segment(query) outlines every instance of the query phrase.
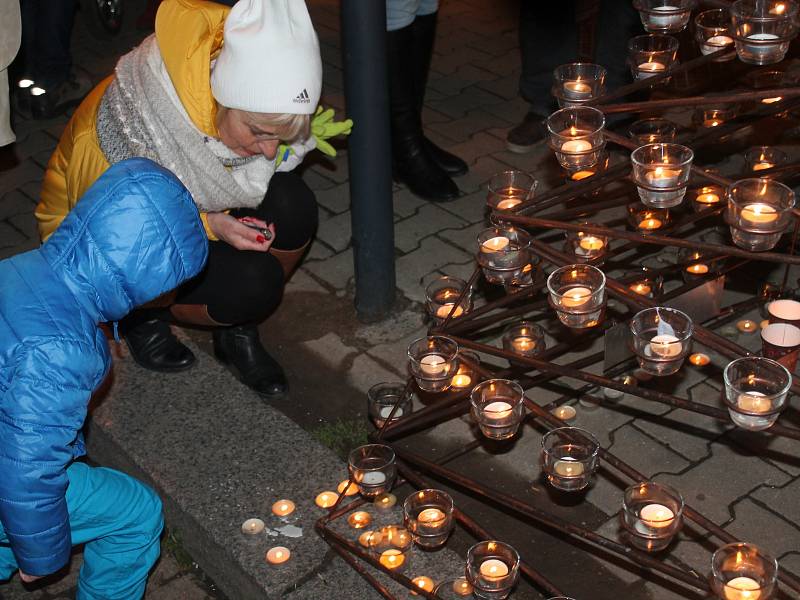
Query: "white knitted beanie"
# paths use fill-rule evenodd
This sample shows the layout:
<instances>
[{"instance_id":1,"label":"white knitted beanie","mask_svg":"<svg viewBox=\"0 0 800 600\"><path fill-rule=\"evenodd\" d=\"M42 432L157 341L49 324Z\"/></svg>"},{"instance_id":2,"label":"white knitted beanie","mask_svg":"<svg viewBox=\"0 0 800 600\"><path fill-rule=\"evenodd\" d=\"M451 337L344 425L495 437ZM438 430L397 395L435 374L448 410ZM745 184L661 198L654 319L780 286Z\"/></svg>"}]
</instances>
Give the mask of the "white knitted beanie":
<instances>
[{"instance_id":1,"label":"white knitted beanie","mask_svg":"<svg viewBox=\"0 0 800 600\"><path fill-rule=\"evenodd\" d=\"M322 66L318 39L314 29L304 0L239 0L231 9L224 26L224 44L211 73L211 89L216 100L224 107L262 113L291 114L314 114L320 97L322 80Z\"/></svg>"}]
</instances>

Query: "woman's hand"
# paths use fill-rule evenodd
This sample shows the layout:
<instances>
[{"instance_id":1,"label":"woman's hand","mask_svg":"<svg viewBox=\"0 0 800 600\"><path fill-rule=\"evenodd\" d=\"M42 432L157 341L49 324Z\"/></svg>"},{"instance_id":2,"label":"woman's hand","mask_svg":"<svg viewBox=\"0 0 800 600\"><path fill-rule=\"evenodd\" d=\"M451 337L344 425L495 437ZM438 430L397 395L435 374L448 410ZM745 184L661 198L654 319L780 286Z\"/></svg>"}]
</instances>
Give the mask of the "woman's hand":
<instances>
[{"instance_id":1,"label":"woman's hand","mask_svg":"<svg viewBox=\"0 0 800 600\"><path fill-rule=\"evenodd\" d=\"M268 251L275 238L275 226L258 219L249 217L244 220L249 223L263 229L268 229L272 235L268 240L259 230L248 226L236 218L225 213L215 212L208 212L207 217L208 223L216 237L239 250L249 250L263 252Z\"/></svg>"}]
</instances>

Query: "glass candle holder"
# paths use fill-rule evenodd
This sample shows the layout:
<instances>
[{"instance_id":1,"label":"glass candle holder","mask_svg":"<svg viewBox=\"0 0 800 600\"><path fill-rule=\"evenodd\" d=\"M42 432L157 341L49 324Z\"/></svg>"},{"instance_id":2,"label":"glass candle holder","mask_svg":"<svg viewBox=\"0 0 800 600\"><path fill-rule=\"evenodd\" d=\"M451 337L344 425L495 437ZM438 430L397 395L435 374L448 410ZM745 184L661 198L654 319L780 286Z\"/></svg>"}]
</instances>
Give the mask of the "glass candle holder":
<instances>
[{"instance_id":1,"label":"glass candle holder","mask_svg":"<svg viewBox=\"0 0 800 600\"><path fill-rule=\"evenodd\" d=\"M685 282L690 282L707 279L714 276L718 273L721 260L716 256L694 250L686 249L681 249L678 253L678 262L681 266L681 273L682 277Z\"/></svg>"},{"instance_id":2,"label":"glass candle holder","mask_svg":"<svg viewBox=\"0 0 800 600\"><path fill-rule=\"evenodd\" d=\"M605 172L608 168L610 159L608 152L604 149L600 154L598 162L592 166L574 169L567 169L565 177L567 183L576 183ZM589 192L593 196L599 195L600 189Z\"/></svg>"},{"instance_id":3,"label":"glass candle holder","mask_svg":"<svg viewBox=\"0 0 800 600\"><path fill-rule=\"evenodd\" d=\"M690 148L681 145L669 143L646 144L638 148L631 153L631 161L633 165L632 177L638 188L639 197L644 205L654 208L669 208L680 204L685 195L694 154Z\"/></svg>"},{"instance_id":4,"label":"glass candle holder","mask_svg":"<svg viewBox=\"0 0 800 600\"><path fill-rule=\"evenodd\" d=\"M556 99L560 108L564 108L580 106L599 97L604 93L606 72L605 68L599 65L591 63L582 63L578 62L561 65L554 70L554 82L551 92Z\"/></svg>"},{"instance_id":5,"label":"glass candle holder","mask_svg":"<svg viewBox=\"0 0 800 600\"><path fill-rule=\"evenodd\" d=\"M412 536L410 532L402 527L395 525L390 525L381 528L367 536L362 545L366 545L369 551L376 555L381 565L389 570L400 573L406 572L409 566L410 551L412 547Z\"/></svg>"},{"instance_id":6,"label":"glass candle holder","mask_svg":"<svg viewBox=\"0 0 800 600\"><path fill-rule=\"evenodd\" d=\"M562 167L570 171L575 171L593 166L598 162L605 144L603 133L605 125L605 118L602 112L592 107L576 107L561 109L550 115L546 121L549 134L550 145Z\"/></svg>"},{"instance_id":7,"label":"glass candle holder","mask_svg":"<svg viewBox=\"0 0 800 600\"><path fill-rule=\"evenodd\" d=\"M669 224L671 217L668 209L657 209L645 206L638 202L627 205L628 221L632 229L640 234L657 233Z\"/></svg>"},{"instance_id":8,"label":"glass candle holder","mask_svg":"<svg viewBox=\"0 0 800 600\"><path fill-rule=\"evenodd\" d=\"M462 292L467 286L466 282L460 278L448 276L441 276L430 283L426 289L426 303L429 314L435 325L441 325L452 311L452 319L455 319L470 311L472 307L472 289L468 290L461 301L456 307L456 303Z\"/></svg>"},{"instance_id":9,"label":"glass candle holder","mask_svg":"<svg viewBox=\"0 0 800 600\"><path fill-rule=\"evenodd\" d=\"M435 589L434 592L441 600L470 600L473 596L474 589L464 576L459 578L442 581Z\"/></svg>"},{"instance_id":10,"label":"glass candle holder","mask_svg":"<svg viewBox=\"0 0 800 600\"><path fill-rule=\"evenodd\" d=\"M641 310L629 322L632 349L642 370L655 376L664 376L673 374L679 370L690 351L693 326L691 319L684 313L675 309L663 307L657 307Z\"/></svg>"},{"instance_id":11,"label":"glass candle holder","mask_svg":"<svg viewBox=\"0 0 800 600\"><path fill-rule=\"evenodd\" d=\"M664 279L662 275L646 267L625 272L623 278L629 290L644 297L652 299L659 298L663 290L663 285Z\"/></svg>"},{"instance_id":12,"label":"glass candle holder","mask_svg":"<svg viewBox=\"0 0 800 600\"><path fill-rule=\"evenodd\" d=\"M456 372L452 377L450 391L461 391L467 389L471 389L479 380L479 375L471 364L480 365L480 358L477 353L459 348L458 355L458 368Z\"/></svg>"},{"instance_id":13,"label":"glass candle holder","mask_svg":"<svg viewBox=\"0 0 800 600\"><path fill-rule=\"evenodd\" d=\"M391 414L395 405L398 405L391 419L392 423L412 413L412 394L410 390L407 391L405 382L383 382L374 385L367 391L368 414L375 426L380 429Z\"/></svg>"},{"instance_id":14,"label":"glass candle holder","mask_svg":"<svg viewBox=\"0 0 800 600\"><path fill-rule=\"evenodd\" d=\"M797 34L797 4L789 0L738 0L730 6L733 34L737 55L743 63L762 65L780 62L785 56L791 40Z\"/></svg>"},{"instance_id":15,"label":"glass candle holder","mask_svg":"<svg viewBox=\"0 0 800 600\"><path fill-rule=\"evenodd\" d=\"M550 431L543 436L541 455L542 468L546 478L551 485L557 489L568 492L582 490L590 484L598 464L599 443L589 431L575 427L562 427Z\"/></svg>"},{"instance_id":16,"label":"glass candle holder","mask_svg":"<svg viewBox=\"0 0 800 600\"><path fill-rule=\"evenodd\" d=\"M477 238L478 245L477 262L481 266L484 276L489 283L505 285L521 280L524 276L524 268L530 263L531 257L529 248L531 241L530 235L522 229L510 227L492 227L481 232Z\"/></svg>"},{"instance_id":17,"label":"glass candle holder","mask_svg":"<svg viewBox=\"0 0 800 600\"><path fill-rule=\"evenodd\" d=\"M734 183L728 190L729 200L726 215L734 245L752 251L767 251L775 246L791 220L791 210L794 205L794 192L782 183L765 178L742 179Z\"/></svg>"},{"instance_id":18,"label":"glass candle holder","mask_svg":"<svg viewBox=\"0 0 800 600\"><path fill-rule=\"evenodd\" d=\"M514 209L518 205L534 196L538 181L531 174L517 170L508 170L493 175L488 184L487 204L493 210L505 211Z\"/></svg>"},{"instance_id":19,"label":"glass candle holder","mask_svg":"<svg viewBox=\"0 0 800 600\"><path fill-rule=\"evenodd\" d=\"M403 507L405 528L411 533L413 541L421 548L430 549L437 548L445 544L454 526L453 510L454 506L453 499L444 491L433 489L423 489L410 494L404 502Z\"/></svg>"},{"instance_id":20,"label":"glass candle holder","mask_svg":"<svg viewBox=\"0 0 800 600\"><path fill-rule=\"evenodd\" d=\"M775 587L778 571L778 564L775 558L771 556L753 544L737 542L720 547L713 553L711 561L711 582L713 590L721 600L769 600L773 593Z\"/></svg>"},{"instance_id":21,"label":"glass candle holder","mask_svg":"<svg viewBox=\"0 0 800 600\"><path fill-rule=\"evenodd\" d=\"M786 85L788 79L785 72L778 70L762 70L752 73L751 85L753 89L757 90L778 88ZM782 101L784 98L780 97L772 97L762 98L760 101L761 104L771 104Z\"/></svg>"},{"instance_id":22,"label":"glass candle holder","mask_svg":"<svg viewBox=\"0 0 800 600\"><path fill-rule=\"evenodd\" d=\"M635 548L649 552L662 550L668 546L681 527L684 502L680 493L669 486L652 482L644 482L628 487L624 493L622 515L622 522L629 543Z\"/></svg>"},{"instance_id":23,"label":"glass candle holder","mask_svg":"<svg viewBox=\"0 0 800 600\"><path fill-rule=\"evenodd\" d=\"M692 191L692 206L694 211L698 212L719 207L725 199L725 189L721 186L714 184L703 186Z\"/></svg>"},{"instance_id":24,"label":"glass candle holder","mask_svg":"<svg viewBox=\"0 0 800 600\"><path fill-rule=\"evenodd\" d=\"M695 38L702 54L707 55L728 47L732 47L733 43L731 19L729 9L710 9L699 13L694 19L695 27ZM727 59L715 58L715 62L727 60L732 60L733 56Z\"/></svg>"},{"instance_id":25,"label":"glass candle holder","mask_svg":"<svg viewBox=\"0 0 800 600\"><path fill-rule=\"evenodd\" d=\"M725 385L725 399L732 422L741 428L753 431L763 430L772 426L785 406L792 380L790 373L784 366L771 359L758 357L743 357L730 362L725 368L723 374Z\"/></svg>"},{"instance_id":26,"label":"glass candle holder","mask_svg":"<svg viewBox=\"0 0 800 600\"><path fill-rule=\"evenodd\" d=\"M490 379L480 383L473 388L470 397L473 416L477 423L482 434L489 439L498 440L508 439L516 434L525 412L523 401L524 393L520 385L513 381L505 379Z\"/></svg>"},{"instance_id":27,"label":"glass candle holder","mask_svg":"<svg viewBox=\"0 0 800 600\"><path fill-rule=\"evenodd\" d=\"M758 146L747 151L744 156L747 170L755 172L761 171L785 164L788 160L788 156L782 150L769 146Z\"/></svg>"},{"instance_id":28,"label":"glass candle holder","mask_svg":"<svg viewBox=\"0 0 800 600\"><path fill-rule=\"evenodd\" d=\"M579 231L570 231L566 233L565 252L575 256L576 262L583 263L602 258L607 253L609 241L607 236Z\"/></svg>"},{"instance_id":29,"label":"glass candle holder","mask_svg":"<svg viewBox=\"0 0 800 600\"><path fill-rule=\"evenodd\" d=\"M504 332L502 338L502 344L504 349L522 357L530 357L538 355L546 349L545 337L543 329L538 325L530 321L519 321L508 326ZM513 364L514 361L508 361Z\"/></svg>"},{"instance_id":30,"label":"glass candle holder","mask_svg":"<svg viewBox=\"0 0 800 600\"><path fill-rule=\"evenodd\" d=\"M677 39L670 36L658 34L649 34L632 38L628 44L628 59L633 78L637 80L643 79L668 72L677 59L677 52L679 44Z\"/></svg>"},{"instance_id":31,"label":"glass candle holder","mask_svg":"<svg viewBox=\"0 0 800 600\"><path fill-rule=\"evenodd\" d=\"M692 116L694 124L698 127L709 128L719 126L735 118L737 115L739 108L736 104L714 104L699 107L695 110Z\"/></svg>"},{"instance_id":32,"label":"glass candle holder","mask_svg":"<svg viewBox=\"0 0 800 600\"><path fill-rule=\"evenodd\" d=\"M361 494L366 497L371 498L383 493L390 491L396 477L395 454L391 447L379 444L367 444L354 449L350 453L348 459L348 467L352 481L356 483Z\"/></svg>"},{"instance_id":33,"label":"glass candle holder","mask_svg":"<svg viewBox=\"0 0 800 600\"><path fill-rule=\"evenodd\" d=\"M519 553L511 546L501 541L482 541L472 546L467 552L466 571L467 581L473 588L473 597L484 600L502 600L508 597L517 582L520 560Z\"/></svg>"},{"instance_id":34,"label":"glass candle holder","mask_svg":"<svg viewBox=\"0 0 800 600\"><path fill-rule=\"evenodd\" d=\"M605 308L607 299L605 285L606 281L604 273L599 269L590 265L575 264L562 267L552 272L548 278L547 283L550 305L554 308L559 319L566 326L579 329L593 327L601 321Z\"/></svg>"},{"instance_id":35,"label":"glass candle holder","mask_svg":"<svg viewBox=\"0 0 800 600\"><path fill-rule=\"evenodd\" d=\"M677 133L677 126L672 122L666 119L660 118L649 118L647 119L638 120L631 124L628 130L629 137L639 145L643 145L657 143L670 143L675 140Z\"/></svg>"},{"instance_id":36,"label":"glass candle holder","mask_svg":"<svg viewBox=\"0 0 800 600\"><path fill-rule=\"evenodd\" d=\"M512 294L531 286L540 279L541 269L541 258L530 252L528 264L523 267L519 276L506 280L503 285L506 292Z\"/></svg>"},{"instance_id":37,"label":"glass candle holder","mask_svg":"<svg viewBox=\"0 0 800 600\"><path fill-rule=\"evenodd\" d=\"M441 336L427 336L413 341L408 348L409 366L419 388L425 391L435 393L447 390L451 384L452 376L456 373L458 366L458 344L449 338Z\"/></svg>"},{"instance_id":38,"label":"glass candle holder","mask_svg":"<svg viewBox=\"0 0 800 600\"><path fill-rule=\"evenodd\" d=\"M694 0L634 0L633 5L639 12L641 21L646 31L653 33L674 33L684 30L688 24L694 4Z\"/></svg>"}]
</instances>

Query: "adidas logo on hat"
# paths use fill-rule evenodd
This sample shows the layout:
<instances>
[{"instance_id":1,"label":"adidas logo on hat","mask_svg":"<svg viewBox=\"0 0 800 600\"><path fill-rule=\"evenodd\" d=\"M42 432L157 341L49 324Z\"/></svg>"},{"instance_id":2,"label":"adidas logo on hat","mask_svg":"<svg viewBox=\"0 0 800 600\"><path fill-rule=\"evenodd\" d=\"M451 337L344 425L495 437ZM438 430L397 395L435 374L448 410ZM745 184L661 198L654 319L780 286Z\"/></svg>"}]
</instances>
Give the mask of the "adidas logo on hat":
<instances>
[{"instance_id":1,"label":"adidas logo on hat","mask_svg":"<svg viewBox=\"0 0 800 600\"><path fill-rule=\"evenodd\" d=\"M303 91L294 98L293 102L297 103L301 103L305 104L310 103L310 99L307 91L304 87Z\"/></svg>"}]
</instances>

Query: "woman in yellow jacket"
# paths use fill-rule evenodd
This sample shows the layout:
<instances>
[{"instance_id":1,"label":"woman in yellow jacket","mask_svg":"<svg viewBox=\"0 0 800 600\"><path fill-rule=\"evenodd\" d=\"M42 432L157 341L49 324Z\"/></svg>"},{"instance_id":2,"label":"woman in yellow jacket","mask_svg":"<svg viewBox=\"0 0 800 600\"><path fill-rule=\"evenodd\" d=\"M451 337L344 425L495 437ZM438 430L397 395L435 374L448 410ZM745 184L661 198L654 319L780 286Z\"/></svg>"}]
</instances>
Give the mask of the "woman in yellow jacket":
<instances>
[{"instance_id":1,"label":"woman in yellow jacket","mask_svg":"<svg viewBox=\"0 0 800 600\"><path fill-rule=\"evenodd\" d=\"M49 162L36 214L43 240L51 234L83 194L110 165L133 156L146 156L174 172L191 192L209 237L209 262L203 273L179 289L170 309L140 310L122 323L122 331L134 359L145 368L170 372L190 367L195 357L170 331L167 319L213 327L215 356L235 367L242 381L266 397L279 397L289 389L282 369L261 345L256 325L278 307L285 279L299 262L317 227L317 205L312 191L292 170L313 147L333 153L324 139L349 130L351 122L332 123L332 111L317 110L323 76L318 40L303 0L240 0L233 8L202 0L165 0L156 17L156 33L119 60L114 75L101 82L76 110Z\"/></svg>"}]
</instances>

